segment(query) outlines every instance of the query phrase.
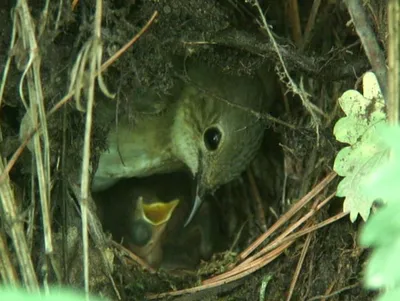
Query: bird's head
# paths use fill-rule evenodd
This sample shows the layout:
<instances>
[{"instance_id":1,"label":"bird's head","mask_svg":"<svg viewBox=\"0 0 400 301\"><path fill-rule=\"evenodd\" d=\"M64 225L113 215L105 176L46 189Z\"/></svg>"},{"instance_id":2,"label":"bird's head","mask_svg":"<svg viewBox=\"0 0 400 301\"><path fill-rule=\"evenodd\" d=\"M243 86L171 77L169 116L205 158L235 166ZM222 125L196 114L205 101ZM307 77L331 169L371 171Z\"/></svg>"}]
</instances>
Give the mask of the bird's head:
<instances>
[{"instance_id":1,"label":"bird's head","mask_svg":"<svg viewBox=\"0 0 400 301\"><path fill-rule=\"evenodd\" d=\"M196 196L195 203L187 223L189 222L200 205L202 196L206 193L215 191L219 186L230 181L239 175L253 158L260 145L264 129L264 125L257 115L261 111L264 93L262 86L256 78L227 75L198 65L188 70L189 81L185 86L181 93L172 129L172 140L174 154L187 166L196 181Z\"/></svg>"}]
</instances>

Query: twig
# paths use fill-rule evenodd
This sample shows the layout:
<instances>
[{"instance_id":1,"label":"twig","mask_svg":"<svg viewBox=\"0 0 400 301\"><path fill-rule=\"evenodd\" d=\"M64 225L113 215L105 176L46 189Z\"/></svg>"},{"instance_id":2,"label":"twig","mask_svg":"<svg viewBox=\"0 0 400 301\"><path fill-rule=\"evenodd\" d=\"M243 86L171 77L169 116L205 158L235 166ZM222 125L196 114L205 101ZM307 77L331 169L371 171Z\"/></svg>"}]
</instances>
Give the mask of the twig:
<instances>
[{"instance_id":1,"label":"twig","mask_svg":"<svg viewBox=\"0 0 400 301\"><path fill-rule=\"evenodd\" d=\"M302 266L310 244L311 240L311 234L308 234L306 238L305 242L302 249L301 255L299 259L298 263L291 282L287 298L286 300L289 301L291 300L294 290L295 286L299 276L301 269Z\"/></svg>"},{"instance_id":2,"label":"twig","mask_svg":"<svg viewBox=\"0 0 400 301\"><path fill-rule=\"evenodd\" d=\"M108 243L105 236L101 223L98 218L96 212L96 205L90 194L87 200L88 211L87 209L88 216L87 221L88 219L89 231L91 236L96 245L96 247L100 252L102 259L103 263L107 270L106 271L111 282L118 299L121 299L120 294L116 287L115 283L112 277L110 272L112 269L106 253L105 249ZM79 199L81 195L81 187L75 183L70 180L69 185L76 199Z\"/></svg>"},{"instance_id":3,"label":"twig","mask_svg":"<svg viewBox=\"0 0 400 301\"><path fill-rule=\"evenodd\" d=\"M89 85L87 88L87 97L86 118L81 177L81 200L82 232L85 291L88 298L89 294L89 252L88 229L88 199L90 195L90 187L89 182L90 176L89 172L90 158L90 146L92 126L92 119L94 99L94 89L96 78L103 93L109 97L113 97L106 87L102 79L101 72L109 66L116 58L123 53L120 51L102 66L101 64L102 56L101 33L102 5L102 0L96 0L96 10L94 26L94 34L92 38L84 47L78 57L71 74L70 92L74 91L77 108L81 109L80 99L81 91L84 87L82 85L84 77L89 76ZM135 42L154 20L158 13L155 12L145 28L141 30L139 34L124 47L124 51ZM86 76L86 66L89 66L89 74Z\"/></svg>"},{"instance_id":4,"label":"twig","mask_svg":"<svg viewBox=\"0 0 400 301\"><path fill-rule=\"evenodd\" d=\"M389 122L393 125L397 125L399 121L399 111L400 107L399 103L400 95L400 78L399 74L400 70L400 5L398 1L390 0L388 4L388 14L389 22L388 27L389 35L388 39L389 43L388 48L388 60L389 68L388 87L387 110L388 118Z\"/></svg>"},{"instance_id":5,"label":"twig","mask_svg":"<svg viewBox=\"0 0 400 301\"><path fill-rule=\"evenodd\" d=\"M80 0L73 0L71 5L71 9L74 10L75 10L76 7L79 1Z\"/></svg>"},{"instance_id":6,"label":"twig","mask_svg":"<svg viewBox=\"0 0 400 301\"><path fill-rule=\"evenodd\" d=\"M29 291L33 292L39 289L38 283L30 255L25 236L23 223L18 216L18 209L16 206L17 203L15 199L13 189L12 189L8 175L0 185L0 200L2 207L3 218L5 219L5 224L9 227L8 231L12 239L21 272L24 285L27 289ZM0 157L0 171L4 171L4 164L2 159Z\"/></svg>"},{"instance_id":7,"label":"twig","mask_svg":"<svg viewBox=\"0 0 400 301\"><path fill-rule=\"evenodd\" d=\"M2 107L3 97L4 92L7 80L7 78L11 62L12 56L10 55L9 54L5 65L4 68L1 85L0 86L0 107ZM16 25L17 19L15 18L13 18L13 23L12 32L9 50L9 52L10 54L15 45L16 38L16 34L17 30L16 29Z\"/></svg>"},{"instance_id":8,"label":"twig","mask_svg":"<svg viewBox=\"0 0 400 301\"><path fill-rule=\"evenodd\" d=\"M332 195L329 197L315 208L312 208L309 213L305 215L300 219L290 226L280 235L276 239L271 242L265 247L254 255L249 257L233 269L230 271L233 273L237 273L234 271L239 271L246 268L248 265L257 260L261 257L266 256L267 253L273 250L280 245L281 245L285 237L286 237L314 214L328 202L332 197ZM226 273L219 275L205 281L206 282L211 282L222 279L226 278ZM274 227L276 223L281 223L284 219L286 223L285 217L281 217L281 219L276 222L272 227ZM286 243L289 240L285 240Z\"/></svg>"},{"instance_id":9,"label":"twig","mask_svg":"<svg viewBox=\"0 0 400 301\"><path fill-rule=\"evenodd\" d=\"M285 45L277 44L280 54L286 63L286 66L289 72L302 72L308 76L321 80L329 81L342 80L349 78L354 79L354 74L360 74L368 70L370 67L368 60L363 57L359 57L355 59L349 64L341 59L334 61L330 58L327 59L323 57L318 58L307 56L299 52L290 45ZM280 60L272 44L258 38L252 34L246 32L233 29L227 29L212 36L206 41L184 41L182 44L201 47L211 45L218 45L238 49L242 51L271 60Z\"/></svg>"},{"instance_id":10,"label":"twig","mask_svg":"<svg viewBox=\"0 0 400 301\"><path fill-rule=\"evenodd\" d=\"M261 197L252 172L249 168L246 172L250 185L251 190L255 203L255 212L258 223L262 230L262 231L266 231L267 230L267 226L265 218L265 214L263 206Z\"/></svg>"},{"instance_id":11,"label":"twig","mask_svg":"<svg viewBox=\"0 0 400 301\"><path fill-rule=\"evenodd\" d=\"M298 279L301 269L311 241L311 233L307 235L305 242L303 246L301 254L298 262L289 288L289 292L288 292L286 301L290 301L293 295L294 289ZM313 206L313 209L317 209L318 201L316 201ZM306 227L310 225L310 221Z\"/></svg>"},{"instance_id":12,"label":"twig","mask_svg":"<svg viewBox=\"0 0 400 301\"><path fill-rule=\"evenodd\" d=\"M277 252L270 257L265 260L264 265L258 265L260 264L254 266L250 269L242 273L228 278L223 280L217 281L186 289L169 292L158 294L150 294L146 297L151 300L155 299L164 298L170 296L178 296L186 294L191 294L209 289L225 285L240 280L256 271L275 259L285 250L287 246L291 244L291 243L286 244L288 245L282 246L282 250L278 250L281 252Z\"/></svg>"},{"instance_id":13,"label":"twig","mask_svg":"<svg viewBox=\"0 0 400 301\"><path fill-rule=\"evenodd\" d=\"M261 243L273 233L281 226L301 208L306 204L316 195L324 188L336 177L336 173L332 172L325 178L307 194L300 200L286 213L282 216L280 220L275 223L269 230L262 235L250 246L246 250L241 253L239 257L243 259L247 258Z\"/></svg>"},{"instance_id":14,"label":"twig","mask_svg":"<svg viewBox=\"0 0 400 301\"><path fill-rule=\"evenodd\" d=\"M303 105L307 111L311 116L313 123L315 127L318 138L319 138L319 127L321 122L317 114L324 115L324 113L314 104L309 100L309 94L303 89L301 81L299 86L296 84L290 75L285 62L281 53L280 54L280 49L272 33L261 8L258 0L253 0L254 5L257 9L259 13L261 20L260 26L267 32L274 49L275 49L277 55L280 63L283 70L284 76L287 80L287 85L288 89L299 96L302 101Z\"/></svg>"},{"instance_id":15,"label":"twig","mask_svg":"<svg viewBox=\"0 0 400 301\"><path fill-rule=\"evenodd\" d=\"M337 279L334 279L328 287L325 292L325 296L330 295L337 282ZM325 297L321 300L323 301L326 301L326 298Z\"/></svg>"},{"instance_id":16,"label":"twig","mask_svg":"<svg viewBox=\"0 0 400 301\"><path fill-rule=\"evenodd\" d=\"M313 3L308 20L304 33L304 37L303 42L301 46L301 48L303 51L309 42L311 37L312 28L313 29L314 28L316 17L319 9L320 3L321 5L321 0L314 0Z\"/></svg>"},{"instance_id":17,"label":"twig","mask_svg":"<svg viewBox=\"0 0 400 301\"><path fill-rule=\"evenodd\" d=\"M205 284L210 284L222 281L225 281L229 279L234 278L238 279L245 276L250 274L260 269L277 258L281 254L292 244L293 244L294 240L292 241L286 242L275 249L259 258L247 263L244 265L240 265L231 270L217 276L208 279L202 282Z\"/></svg>"},{"instance_id":18,"label":"twig","mask_svg":"<svg viewBox=\"0 0 400 301\"><path fill-rule=\"evenodd\" d=\"M4 234L2 230L0 230L0 273L2 277L3 283L8 286L17 286L19 283L18 277L13 264L12 263L10 256L9 248L7 245L6 239Z\"/></svg>"},{"instance_id":19,"label":"twig","mask_svg":"<svg viewBox=\"0 0 400 301\"><path fill-rule=\"evenodd\" d=\"M281 240L278 244L274 246L274 249L260 257L245 264L241 264L234 269L217 276L211 278L202 282L205 284L213 283L219 281L223 281L232 277L236 275L239 275L250 270L255 271L263 267L267 264L272 261L271 258L275 259L278 256L297 239L302 236L317 230L330 224L348 215L348 212L342 212L320 223L300 231L285 238Z\"/></svg>"},{"instance_id":20,"label":"twig","mask_svg":"<svg viewBox=\"0 0 400 301\"><path fill-rule=\"evenodd\" d=\"M18 0L15 10L15 17L22 23L16 28L22 28L19 33L26 48L29 49L29 60L26 66L20 81L20 96L24 102L24 96L21 88L24 82L26 73L30 102L28 113L31 118L31 123L34 127L38 126L38 118L41 125L41 133L43 137L43 151L42 149L40 135L33 135L34 145L34 151L39 188L40 200L43 226L45 249L46 254L50 254L53 252L51 224L49 208L50 198L50 185L51 181L50 170L50 146L44 102L44 99L40 72L41 62L35 35L35 25L32 19L29 8L25 0Z\"/></svg>"},{"instance_id":21,"label":"twig","mask_svg":"<svg viewBox=\"0 0 400 301\"><path fill-rule=\"evenodd\" d=\"M145 33L158 15L158 11L155 11L151 17L142 29L126 44L110 58L103 64L101 68L101 72L102 72L106 69L130 47Z\"/></svg>"},{"instance_id":22,"label":"twig","mask_svg":"<svg viewBox=\"0 0 400 301\"><path fill-rule=\"evenodd\" d=\"M149 271L150 273L155 274L156 272L156 270L154 269L149 265L142 259L128 249L123 246L120 244L114 241L111 241L111 244L115 247L120 251L122 252L132 260L143 268Z\"/></svg>"},{"instance_id":23,"label":"twig","mask_svg":"<svg viewBox=\"0 0 400 301\"><path fill-rule=\"evenodd\" d=\"M315 231L341 219L349 214L349 212L341 212L336 215L321 222L315 225L305 229L293 234L288 236L281 241L280 240L280 244L282 244L289 241L295 240L302 236Z\"/></svg>"},{"instance_id":24,"label":"twig","mask_svg":"<svg viewBox=\"0 0 400 301\"><path fill-rule=\"evenodd\" d=\"M383 52L380 48L374 32L369 22L367 17L366 12L360 0L346 0L345 2L353 22L358 35L359 36L365 51L373 70L376 75L383 95L386 102L388 100L387 89L386 80L387 82L387 71L385 57Z\"/></svg>"},{"instance_id":25,"label":"twig","mask_svg":"<svg viewBox=\"0 0 400 301\"><path fill-rule=\"evenodd\" d=\"M36 182L34 176L34 174L31 174L30 180L31 178L30 197L30 202L28 210L28 220L26 234L29 251L31 252L34 244L34 240L35 222L37 200L36 193ZM32 170L34 170L35 164L33 156L31 159L31 166Z\"/></svg>"},{"instance_id":26,"label":"twig","mask_svg":"<svg viewBox=\"0 0 400 301\"><path fill-rule=\"evenodd\" d=\"M86 116L84 140L81 176L81 194L80 202L82 225L82 235L83 255L84 275L85 291L87 299L89 298L89 249L88 226L88 200L90 193L90 177L89 170L91 149L90 148L92 125L92 119L94 99L96 75L97 71L100 71L102 54L101 35L102 5L102 0L96 0L96 8L94 24L94 33L92 38L83 48L73 69L77 73L70 76L72 77L70 90L75 90L75 97L79 108L79 102L81 86L83 76L88 76L87 99ZM89 69L87 75L84 73L87 65ZM101 85L99 76L99 84Z\"/></svg>"},{"instance_id":27,"label":"twig","mask_svg":"<svg viewBox=\"0 0 400 301\"><path fill-rule=\"evenodd\" d=\"M222 292L227 289L231 289L231 288L241 284L243 281L243 279L239 278L237 279L231 279L218 283L207 285L202 285L186 289L178 290L164 293L156 294L151 293L146 295L146 300L152 300L164 298L169 297L173 297L191 294L203 293L209 296L213 290L217 292L215 293ZM183 300L191 300L189 295L188 299L180 299Z\"/></svg>"},{"instance_id":28,"label":"twig","mask_svg":"<svg viewBox=\"0 0 400 301\"><path fill-rule=\"evenodd\" d=\"M289 20L292 34L291 35L294 42L298 47L303 44L303 40L301 27L299 14L298 7L298 0L292 0L288 1L288 8Z\"/></svg>"},{"instance_id":29,"label":"twig","mask_svg":"<svg viewBox=\"0 0 400 301\"><path fill-rule=\"evenodd\" d=\"M55 31L58 31L59 26L62 12L63 10L63 0L59 0L59 6L57 15L54 28Z\"/></svg>"},{"instance_id":30,"label":"twig","mask_svg":"<svg viewBox=\"0 0 400 301\"><path fill-rule=\"evenodd\" d=\"M45 30L48 19L48 15L49 9L50 0L46 0L45 3L45 5L41 13L41 16L39 21L38 32L38 37L40 38Z\"/></svg>"},{"instance_id":31,"label":"twig","mask_svg":"<svg viewBox=\"0 0 400 301\"><path fill-rule=\"evenodd\" d=\"M24 140L22 143L14 153L3 171L0 176L0 185L8 175L15 163L31 140L35 133L39 131L42 125L39 123L26 135ZM55 105L49 110L47 114L47 119L55 113L70 100L74 95L76 91L69 91L67 95L66 95ZM101 68L101 72L104 72L118 56L114 55L104 63ZM145 31L141 31L135 35L133 39L126 44L123 48L127 49L126 45L131 44L132 40L136 41ZM146 24L145 27L149 27L154 20L153 15L157 16L159 12L155 11L150 19ZM4 72L3 77L2 88L5 83L5 77ZM2 95L0 92L0 102ZM100 73L95 74L98 76Z\"/></svg>"},{"instance_id":32,"label":"twig","mask_svg":"<svg viewBox=\"0 0 400 301\"><path fill-rule=\"evenodd\" d=\"M341 293L345 291L353 289L360 286L360 283L355 283L357 284L350 285L340 289L328 295L321 295L313 297L307 300L308 301L313 301L317 300L330 298L336 296Z\"/></svg>"},{"instance_id":33,"label":"twig","mask_svg":"<svg viewBox=\"0 0 400 301\"><path fill-rule=\"evenodd\" d=\"M285 229L285 231L274 240L262 249L259 252L252 256L247 258L242 264L247 264L245 263L253 260L274 249L275 248L280 244L281 244L285 237L286 237L295 230L299 227L306 221L310 218L323 207L334 197L336 193L333 193L330 195L315 208L313 208L306 214L293 224Z\"/></svg>"}]
</instances>

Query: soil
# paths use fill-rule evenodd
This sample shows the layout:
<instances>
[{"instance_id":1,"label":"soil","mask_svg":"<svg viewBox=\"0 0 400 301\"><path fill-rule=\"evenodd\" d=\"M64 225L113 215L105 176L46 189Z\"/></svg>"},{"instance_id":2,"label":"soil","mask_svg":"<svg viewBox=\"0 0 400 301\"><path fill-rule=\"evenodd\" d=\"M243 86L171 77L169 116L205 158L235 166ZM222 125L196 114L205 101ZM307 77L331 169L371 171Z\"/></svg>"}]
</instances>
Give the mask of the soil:
<instances>
[{"instance_id":1,"label":"soil","mask_svg":"<svg viewBox=\"0 0 400 301\"><path fill-rule=\"evenodd\" d=\"M205 279L226 269L235 260L235 254L240 253L264 232L260 219L269 227L294 203L304 195L330 171L334 157L341 146L335 140L332 133L334 123L341 115L336 99L347 89L357 87L357 78L370 68L353 27L346 25L350 19L342 1L323 1L310 35L300 43L297 39L290 1L258 0L277 41L278 49L291 77L309 93L311 101L323 112L314 119L288 84L278 55L265 30L260 25L259 13L251 1L223 0L125 0L104 0L101 37L104 62L140 31L156 10L160 14L144 34L102 74L109 90L117 95L111 100L97 87L91 146L92 170L96 169L99 154L107 148L106 134L110 126L102 117L103 108L118 103L120 112L130 115L132 123L143 114L162 114L169 102L149 102L147 95L171 95L182 74L177 67L188 58L201 61L229 73L253 75L267 65L278 74L280 93L269 111L280 123L270 118L265 120L266 134L259 153L249 169L242 177L220 188L209 201L217 217L216 231L218 236L212 258L190 269L152 273L142 268L113 243L108 232L104 244L99 246L95 231L91 231L90 254L90 291L117 301L115 287L123 300L144 300L151 295L195 286ZM86 113L79 109L78 103L72 99L48 119L52 178L51 211L55 249L52 265L46 265L49 271L42 271L49 258L43 254L43 231L39 204L32 205L39 196L37 185L32 188L31 174L35 171L30 150L25 150L9 173L20 197L19 212L34 211L26 225L34 224L35 234L30 239L34 264L39 280L83 288L79 204L69 183L76 183L80 177ZM346 217L311 234L309 246L291 300L365 300L372 300L375 294L362 288L363 267L369 253L357 245L359 222L353 224ZM71 71L81 49L91 37L96 1L80 0L73 10L70 1L50 1L46 22L41 14L45 4L44 0L29 1L30 11L37 27L35 31L41 63L41 77L46 109L50 109L68 93ZM20 144L20 126L26 111L19 91L21 77L29 58L29 51L22 41L22 29L18 28L16 43L10 51L10 42L14 26L12 16L14 1L2 0L0 6L0 70L4 70L8 56L12 58L0 111L2 137L1 150L3 156L9 160ZM234 283L206 291L183 296L175 300L259 300L264 289L266 300L285 300L305 242L301 237L280 256L265 267ZM379 1L371 1L371 7L377 14L374 26L381 43L385 42L385 13L379 6ZM314 224L342 211L342 199L336 199L313 219ZM313 1L299 1L298 13L301 26L305 29ZM318 196L322 199L334 191L337 180ZM260 217L254 183L266 217ZM31 98L25 81L22 90L26 99ZM114 284L107 275L106 269L110 269ZM319 119L320 123L317 133L315 124ZM84 96L80 106L86 107ZM41 23L44 31L38 31ZM171 296L161 300L172 300ZM1 230L7 232L5 225Z\"/></svg>"}]
</instances>

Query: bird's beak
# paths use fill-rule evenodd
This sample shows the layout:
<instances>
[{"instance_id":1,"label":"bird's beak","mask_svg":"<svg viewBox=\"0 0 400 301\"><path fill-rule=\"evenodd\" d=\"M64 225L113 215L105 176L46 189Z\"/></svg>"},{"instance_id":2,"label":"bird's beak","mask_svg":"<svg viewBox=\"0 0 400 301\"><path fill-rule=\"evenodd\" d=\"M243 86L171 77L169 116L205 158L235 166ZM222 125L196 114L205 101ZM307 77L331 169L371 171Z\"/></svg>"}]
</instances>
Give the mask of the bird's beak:
<instances>
[{"instance_id":1,"label":"bird's beak","mask_svg":"<svg viewBox=\"0 0 400 301\"><path fill-rule=\"evenodd\" d=\"M203 193L201 189L200 188L201 183L200 178L199 176L196 176L195 184L196 186L195 194L195 198L193 206L189 216L184 225L185 228L192 220L202 203L202 199Z\"/></svg>"}]
</instances>

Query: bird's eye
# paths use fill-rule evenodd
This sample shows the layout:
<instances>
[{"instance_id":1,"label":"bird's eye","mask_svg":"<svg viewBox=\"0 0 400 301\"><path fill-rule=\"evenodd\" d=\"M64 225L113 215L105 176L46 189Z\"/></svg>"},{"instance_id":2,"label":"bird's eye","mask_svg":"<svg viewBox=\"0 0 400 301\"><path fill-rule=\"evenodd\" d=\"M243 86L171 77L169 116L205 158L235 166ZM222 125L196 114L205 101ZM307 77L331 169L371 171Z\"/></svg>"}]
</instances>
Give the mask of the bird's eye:
<instances>
[{"instance_id":1,"label":"bird's eye","mask_svg":"<svg viewBox=\"0 0 400 301\"><path fill-rule=\"evenodd\" d=\"M204 133L204 141L206 148L210 151L216 151L219 146L222 136L222 134L220 130L216 127L209 127Z\"/></svg>"}]
</instances>

